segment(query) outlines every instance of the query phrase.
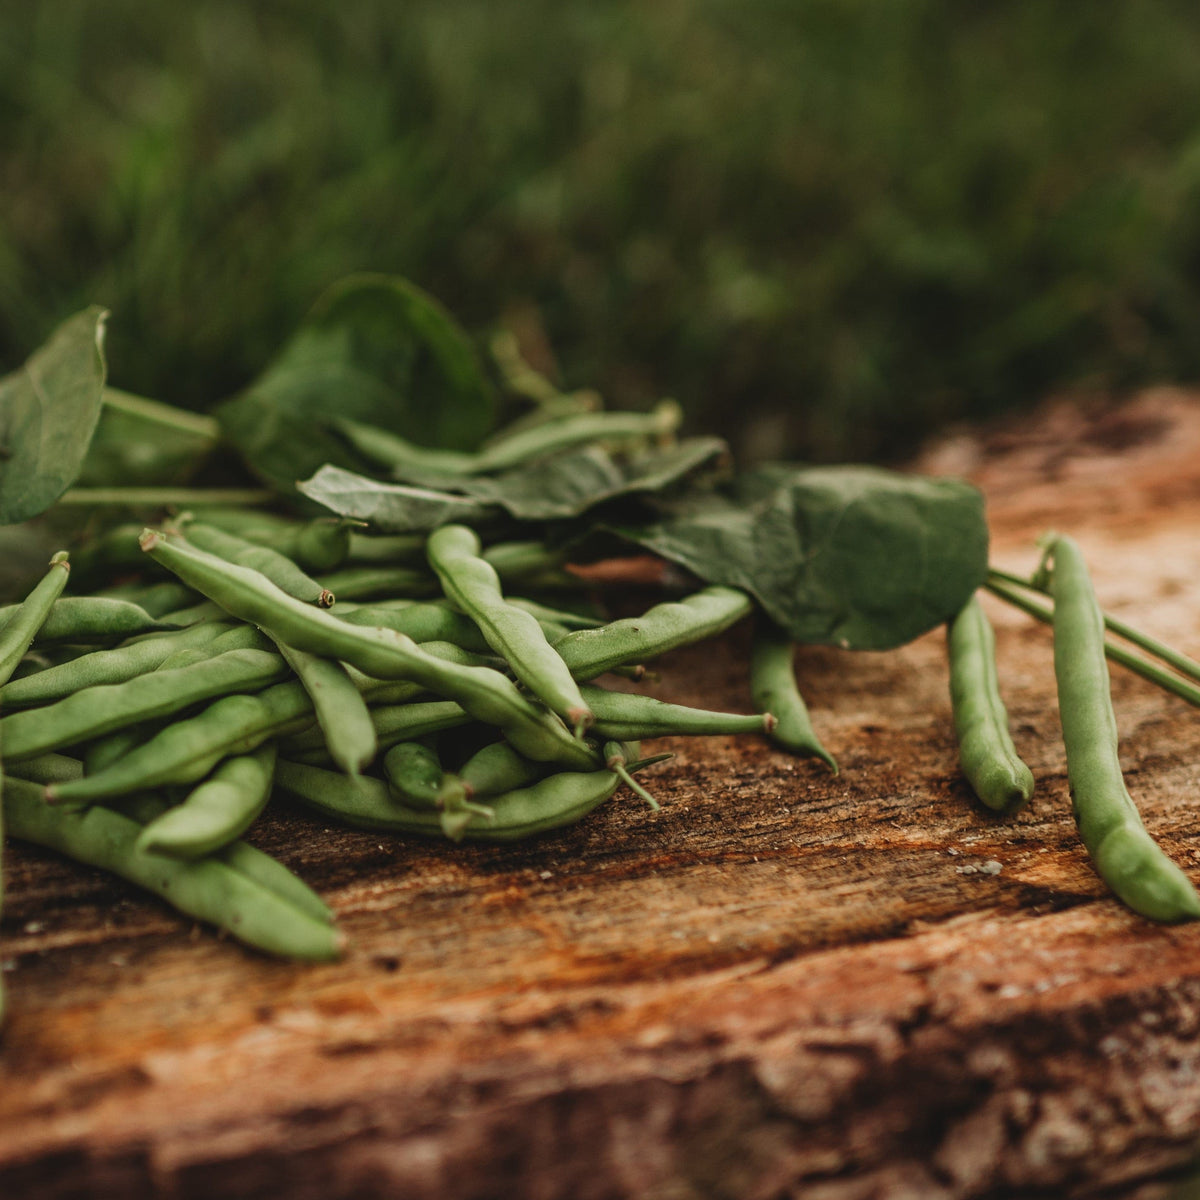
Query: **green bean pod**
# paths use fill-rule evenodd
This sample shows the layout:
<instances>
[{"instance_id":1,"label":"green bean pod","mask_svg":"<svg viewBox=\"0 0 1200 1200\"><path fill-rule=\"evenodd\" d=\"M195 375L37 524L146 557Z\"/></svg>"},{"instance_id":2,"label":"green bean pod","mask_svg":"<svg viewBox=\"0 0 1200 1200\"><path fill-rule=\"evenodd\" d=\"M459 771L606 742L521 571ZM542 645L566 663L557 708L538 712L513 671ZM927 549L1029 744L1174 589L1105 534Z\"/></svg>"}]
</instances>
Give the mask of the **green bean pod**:
<instances>
[{"instance_id":1,"label":"green bean pod","mask_svg":"<svg viewBox=\"0 0 1200 1200\"><path fill-rule=\"evenodd\" d=\"M493 473L514 468L538 458L592 442L625 443L664 439L673 435L682 423L682 410L676 401L663 400L650 412L586 412L537 425L493 442L474 458L471 470L476 474Z\"/></svg>"},{"instance_id":2,"label":"green bean pod","mask_svg":"<svg viewBox=\"0 0 1200 1200\"><path fill-rule=\"evenodd\" d=\"M438 813L409 809L397 804L385 783L367 776L352 778L312 766L281 760L277 766L276 786L325 815L358 828L439 836L444 835ZM559 772L525 788L495 798L490 805L495 815L493 823L472 825L465 830L466 839L487 842L503 842L519 840L574 823L612 796L622 781L615 771L601 769L588 772Z\"/></svg>"},{"instance_id":3,"label":"green bean pod","mask_svg":"<svg viewBox=\"0 0 1200 1200\"><path fill-rule=\"evenodd\" d=\"M258 571L287 594L301 601L328 607L334 602L334 593L308 575L292 560L269 546L259 545L214 527L198 522L187 522L186 527L186 540L202 550L235 564Z\"/></svg>"},{"instance_id":4,"label":"green bean pod","mask_svg":"<svg viewBox=\"0 0 1200 1200\"><path fill-rule=\"evenodd\" d=\"M119 599L89 596L60 598L54 601L34 639L37 645L59 642L72 643L114 642L143 634L176 630L183 626L170 615L155 619L138 605ZM20 605L0 607L0 637L10 629L9 623Z\"/></svg>"},{"instance_id":5,"label":"green bean pod","mask_svg":"<svg viewBox=\"0 0 1200 1200\"><path fill-rule=\"evenodd\" d=\"M4 622L0 629L0 684L6 683L46 622L57 599L66 585L70 570L67 552L59 551L50 559L50 568L21 604L0 610L0 621Z\"/></svg>"},{"instance_id":6,"label":"green bean pod","mask_svg":"<svg viewBox=\"0 0 1200 1200\"><path fill-rule=\"evenodd\" d=\"M366 703L346 669L340 662L297 650L276 637L275 643L284 659L303 685L312 700L318 726L321 730L333 761L349 774L357 774L374 759L377 749L376 735Z\"/></svg>"},{"instance_id":7,"label":"green bean pod","mask_svg":"<svg viewBox=\"0 0 1200 1200\"><path fill-rule=\"evenodd\" d=\"M475 531L463 525L445 525L430 534L426 552L448 598L478 625L489 645L506 660L516 677L579 734L591 724L592 716L565 662L548 643L534 615L506 603L496 570L480 556L481 543Z\"/></svg>"},{"instance_id":8,"label":"green bean pod","mask_svg":"<svg viewBox=\"0 0 1200 1200\"><path fill-rule=\"evenodd\" d=\"M137 821L98 805L80 814L58 811L44 804L40 785L9 777L5 782L3 811L11 836L55 850L80 862L108 870L162 897L182 912L223 929L245 943L275 955L315 961L333 960L341 953L345 938L330 926L215 857L189 862L139 850L136 844L142 828Z\"/></svg>"},{"instance_id":9,"label":"green bean pod","mask_svg":"<svg viewBox=\"0 0 1200 1200\"><path fill-rule=\"evenodd\" d=\"M334 915L317 894L284 865L268 855L244 842L234 840L217 852L217 856L235 870L318 920L332 925ZM57 754L47 754L4 768L7 772L21 779L44 785L78 779L85 774L85 764L80 760ZM128 796L115 801L127 810L126 817L136 808L146 823L156 820L171 809L159 797L145 794L133 805ZM123 747L113 745L117 753L98 757L101 766L113 761L143 737L127 740ZM104 740L115 743L130 732L124 730ZM89 754L88 771L96 770Z\"/></svg>"},{"instance_id":10,"label":"green bean pod","mask_svg":"<svg viewBox=\"0 0 1200 1200\"><path fill-rule=\"evenodd\" d=\"M35 674L12 680L0 688L0 706L7 708L23 708L46 704L94 686L121 683L158 668L180 649L209 645L233 627L227 623L213 623L166 634L155 635L114 648L94 651L64 663L49 667Z\"/></svg>"},{"instance_id":11,"label":"green bean pod","mask_svg":"<svg viewBox=\"0 0 1200 1200\"><path fill-rule=\"evenodd\" d=\"M752 612L753 602L745 592L724 586L710 586L680 601L657 604L639 617L618 620L599 628L574 631L555 643L555 648L577 679L590 679L623 664L644 662L674 649L715 636Z\"/></svg>"},{"instance_id":12,"label":"green bean pod","mask_svg":"<svg viewBox=\"0 0 1200 1200\"><path fill-rule=\"evenodd\" d=\"M386 751L399 742L413 740L470 723L471 718L459 705L451 701L432 701L415 703L380 704L369 709L379 748ZM316 737L317 731L311 730L286 740L283 748L287 757L299 761L328 762L328 752L323 740Z\"/></svg>"},{"instance_id":13,"label":"green bean pod","mask_svg":"<svg viewBox=\"0 0 1200 1200\"><path fill-rule=\"evenodd\" d=\"M982 804L999 813L1014 813L1031 799L1035 781L1028 766L1019 758L1009 730L1007 712L999 693L992 626L975 596L948 625L947 632L952 707L962 771Z\"/></svg>"},{"instance_id":14,"label":"green bean pod","mask_svg":"<svg viewBox=\"0 0 1200 1200\"><path fill-rule=\"evenodd\" d=\"M301 650L342 660L374 678L408 680L458 703L474 718L499 727L510 741L529 757L587 768L595 766L594 753L567 730L555 716L531 703L506 676L488 668L461 665L425 652L407 637L385 629L352 627L336 617L287 596L258 573L229 563L148 530L142 538L144 548L191 586L220 602L227 610Z\"/></svg>"},{"instance_id":15,"label":"green bean pod","mask_svg":"<svg viewBox=\"0 0 1200 1200\"><path fill-rule=\"evenodd\" d=\"M95 738L121 727L166 716L197 703L234 692L258 690L286 675L286 664L276 655L250 650L235 650L177 670L153 672L122 683L89 688L43 708L23 710L0 719L0 730L9 760L29 757Z\"/></svg>"},{"instance_id":16,"label":"green bean pod","mask_svg":"<svg viewBox=\"0 0 1200 1200\"><path fill-rule=\"evenodd\" d=\"M807 707L796 682L793 659L794 646L791 638L772 621L761 615L755 624L750 663L751 693L755 707L761 713L772 713L776 719L776 725L767 733L773 743L795 753L818 757L828 765L834 774L839 773L836 761L823 746L813 729Z\"/></svg>"},{"instance_id":17,"label":"green bean pod","mask_svg":"<svg viewBox=\"0 0 1200 1200\"><path fill-rule=\"evenodd\" d=\"M390 471L411 470L449 474L470 474L476 456L469 453L421 446L380 427L342 417L335 417L329 422L346 442L371 462Z\"/></svg>"},{"instance_id":18,"label":"green bean pod","mask_svg":"<svg viewBox=\"0 0 1200 1200\"><path fill-rule=\"evenodd\" d=\"M409 598L430 597L436 595L438 590L436 579L426 570L414 567L367 566L347 566L335 572L323 574L321 578L322 586L344 600L401 597Z\"/></svg>"},{"instance_id":19,"label":"green bean pod","mask_svg":"<svg viewBox=\"0 0 1200 1200\"><path fill-rule=\"evenodd\" d=\"M1140 914L1161 922L1200 918L1200 898L1190 880L1150 837L1124 784L1117 751L1117 731L1104 652L1104 622L1082 554L1073 539L1059 535L1048 542L1045 561L1051 565L1049 585L1054 604L1053 636L1055 670L1072 805L1079 832L1098 873L1125 904Z\"/></svg>"},{"instance_id":20,"label":"green bean pod","mask_svg":"<svg viewBox=\"0 0 1200 1200\"><path fill-rule=\"evenodd\" d=\"M468 759L456 774L468 797L489 797L528 786L551 772L553 768L548 764L535 762L524 757L507 742L499 741L483 747Z\"/></svg>"},{"instance_id":21,"label":"green bean pod","mask_svg":"<svg viewBox=\"0 0 1200 1200\"><path fill-rule=\"evenodd\" d=\"M93 594L99 597L122 600L135 604L152 617L157 618L195 604L199 598L194 592L176 580L167 579L150 585L142 584L106 588ZM139 554L136 531L132 541L133 551ZM141 527L134 527L139 532Z\"/></svg>"},{"instance_id":22,"label":"green bean pod","mask_svg":"<svg viewBox=\"0 0 1200 1200\"><path fill-rule=\"evenodd\" d=\"M596 734L610 741L629 742L651 737L683 735L704 736L749 733L769 733L774 727L775 717L771 714L740 714L698 709L664 702L645 695L610 691L586 684L582 689L596 718L594 728Z\"/></svg>"},{"instance_id":23,"label":"green bean pod","mask_svg":"<svg viewBox=\"0 0 1200 1200\"><path fill-rule=\"evenodd\" d=\"M419 644L437 641L451 642L465 649L481 653L489 653L490 647L477 626L469 617L442 604L417 602L403 608L385 608L377 606L362 606L347 612L335 612L336 616L352 625L387 628L410 637Z\"/></svg>"},{"instance_id":24,"label":"green bean pod","mask_svg":"<svg viewBox=\"0 0 1200 1200\"><path fill-rule=\"evenodd\" d=\"M382 535L350 531L348 563L423 567L425 562L425 547L426 535L421 533Z\"/></svg>"},{"instance_id":25,"label":"green bean pod","mask_svg":"<svg viewBox=\"0 0 1200 1200\"><path fill-rule=\"evenodd\" d=\"M92 803L167 784L192 784L204 778L224 757L254 752L268 737L281 736L306 728L315 721L311 700L298 680L277 684L255 695L228 695L214 702L197 715L168 725L100 770L77 781L47 787L46 798L49 803Z\"/></svg>"},{"instance_id":26,"label":"green bean pod","mask_svg":"<svg viewBox=\"0 0 1200 1200\"><path fill-rule=\"evenodd\" d=\"M342 565L350 551L351 527L343 520L322 517L301 521L258 510L227 508L192 508L189 515L196 521L236 536L249 543L270 548L289 559L304 571L317 572L330 571Z\"/></svg>"},{"instance_id":27,"label":"green bean pod","mask_svg":"<svg viewBox=\"0 0 1200 1200\"><path fill-rule=\"evenodd\" d=\"M237 840L261 813L270 795L277 749L273 741L265 741L255 752L227 759L179 804L145 826L136 842L139 850L165 854L173 858L193 860L211 854Z\"/></svg>"},{"instance_id":28,"label":"green bean pod","mask_svg":"<svg viewBox=\"0 0 1200 1200\"><path fill-rule=\"evenodd\" d=\"M403 806L440 812L442 831L452 840L460 840L469 824L478 816L489 821L493 815L491 809L468 800L465 789L455 777L445 775L436 749L420 741L404 741L392 746L385 756L383 764L388 783Z\"/></svg>"}]
</instances>

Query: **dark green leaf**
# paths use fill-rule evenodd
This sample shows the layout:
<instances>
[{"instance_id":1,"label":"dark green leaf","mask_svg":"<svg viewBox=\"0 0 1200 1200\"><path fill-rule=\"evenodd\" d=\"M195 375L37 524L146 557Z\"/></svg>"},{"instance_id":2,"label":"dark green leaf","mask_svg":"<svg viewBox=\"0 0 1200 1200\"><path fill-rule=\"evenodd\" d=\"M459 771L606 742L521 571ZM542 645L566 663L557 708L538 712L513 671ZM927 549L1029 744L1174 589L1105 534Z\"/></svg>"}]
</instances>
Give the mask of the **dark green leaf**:
<instances>
[{"instance_id":1,"label":"dark green leaf","mask_svg":"<svg viewBox=\"0 0 1200 1200\"><path fill-rule=\"evenodd\" d=\"M224 432L255 472L286 492L326 463L362 470L365 464L324 422L333 414L375 425L422 445L460 449L474 448L491 429L493 394L467 335L436 301L400 277L355 276L336 285L325 294L281 354L248 389L216 410Z\"/></svg>"},{"instance_id":2,"label":"dark green leaf","mask_svg":"<svg viewBox=\"0 0 1200 1200\"><path fill-rule=\"evenodd\" d=\"M663 518L651 524L613 526L616 532L685 567L707 582L744 588L755 596L769 615L799 642L828 644L859 649L886 649L908 642L954 615L986 577L988 538L982 495L959 480L915 477L868 467L768 467L742 475L727 492L687 496L667 505Z\"/></svg>"},{"instance_id":3,"label":"dark green leaf","mask_svg":"<svg viewBox=\"0 0 1200 1200\"><path fill-rule=\"evenodd\" d=\"M447 522L479 520L502 511L519 520L538 521L573 519L601 505L624 497L661 492L698 470L722 461L727 452L724 442L714 438L695 438L619 461L597 446L556 454L495 476L468 476L410 471L408 485L384 484L328 465L300 487L302 493L344 516L370 521L379 531L392 533L428 529Z\"/></svg>"},{"instance_id":4,"label":"dark green leaf","mask_svg":"<svg viewBox=\"0 0 1200 1200\"><path fill-rule=\"evenodd\" d=\"M407 470L396 475L411 484L469 496L481 502L494 504L520 520L571 519L618 497L664 491L693 473L722 461L728 454L724 441L714 438L685 439L665 449L647 451L618 459L597 444L557 453L492 476L475 476Z\"/></svg>"},{"instance_id":5,"label":"dark green leaf","mask_svg":"<svg viewBox=\"0 0 1200 1200\"><path fill-rule=\"evenodd\" d=\"M333 465L324 465L309 479L296 485L302 494L341 516L369 522L376 531L387 533L423 532L454 521L472 524L484 522L496 512L470 498L408 485L383 483Z\"/></svg>"},{"instance_id":6,"label":"dark green leaf","mask_svg":"<svg viewBox=\"0 0 1200 1200\"><path fill-rule=\"evenodd\" d=\"M106 311L94 306L66 320L23 367L0 380L0 524L20 523L44 511L75 481L84 460L100 414L105 373L103 342Z\"/></svg>"}]
</instances>

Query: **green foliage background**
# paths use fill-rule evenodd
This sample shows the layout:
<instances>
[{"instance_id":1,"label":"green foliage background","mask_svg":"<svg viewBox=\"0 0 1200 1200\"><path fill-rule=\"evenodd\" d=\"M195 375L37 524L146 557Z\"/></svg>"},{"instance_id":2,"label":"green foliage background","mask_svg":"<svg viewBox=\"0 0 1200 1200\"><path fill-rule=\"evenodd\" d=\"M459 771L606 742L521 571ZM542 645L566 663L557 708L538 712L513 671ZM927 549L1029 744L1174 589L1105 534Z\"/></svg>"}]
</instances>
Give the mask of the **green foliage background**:
<instances>
[{"instance_id":1,"label":"green foliage background","mask_svg":"<svg viewBox=\"0 0 1200 1200\"><path fill-rule=\"evenodd\" d=\"M823 460L894 457L937 424L1026 404L1063 385L1103 390L1200 376L1200 9L1186 0L934 4L925 0L404 0L197 0L181 6L139 0L50 0L4 5L0 20L0 368L15 366L68 314L93 302L109 306L112 382L152 396L204 409L247 382L284 341L324 286L358 269L404 273L430 290L481 335L500 321L545 332L567 386L597 385L615 405L644 407L662 393L679 397L694 428L726 433L749 454L784 452Z\"/></svg>"}]
</instances>

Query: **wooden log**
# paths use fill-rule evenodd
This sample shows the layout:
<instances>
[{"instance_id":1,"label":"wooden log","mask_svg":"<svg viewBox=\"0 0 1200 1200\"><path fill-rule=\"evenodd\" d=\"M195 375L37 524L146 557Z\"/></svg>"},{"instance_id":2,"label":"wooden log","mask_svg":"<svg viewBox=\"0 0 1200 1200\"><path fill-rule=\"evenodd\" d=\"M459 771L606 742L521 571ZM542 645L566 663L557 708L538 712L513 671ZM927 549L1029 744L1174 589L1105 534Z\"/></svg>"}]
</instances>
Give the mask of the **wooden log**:
<instances>
[{"instance_id":1,"label":"wooden log","mask_svg":"<svg viewBox=\"0 0 1200 1200\"><path fill-rule=\"evenodd\" d=\"M756 738L663 741L677 756L645 777L664 808L655 814L624 792L573 829L531 843L491 848L432 844L335 829L277 805L251 838L290 864L332 903L352 944L345 961L320 968L273 962L200 930L122 883L28 847L10 847L1 945L11 1014L0 1053L0 1196L339 1197L814 1197L818 1200L1125 1194L1188 1160L1200 1133L1200 926L1157 927L1120 907L1091 870L1070 818L1047 630L989 600L1015 739L1038 779L1031 807L1005 821L974 804L957 770L941 633L885 655L802 648L796 662L818 731L843 768L837 778ZM1032 538L1047 524L1076 534L1091 559L1102 603L1195 656L1200 644L1200 412L1192 399L1159 392L1096 419L1064 407L987 438L943 443L921 465L972 474L988 491L997 564L1026 571L1037 558ZM1195 878L1200 876L1200 713L1138 679L1113 670L1124 767L1149 829ZM748 709L744 628L663 661L658 696Z\"/></svg>"}]
</instances>

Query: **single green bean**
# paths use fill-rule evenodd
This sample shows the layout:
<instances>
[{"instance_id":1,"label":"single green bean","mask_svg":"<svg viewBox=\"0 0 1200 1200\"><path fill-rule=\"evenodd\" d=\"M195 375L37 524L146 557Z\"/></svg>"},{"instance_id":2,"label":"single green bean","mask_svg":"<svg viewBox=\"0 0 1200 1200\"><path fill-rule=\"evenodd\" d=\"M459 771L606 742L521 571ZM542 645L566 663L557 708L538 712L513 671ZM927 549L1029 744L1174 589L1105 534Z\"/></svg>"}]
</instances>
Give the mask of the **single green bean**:
<instances>
[{"instance_id":1,"label":"single green bean","mask_svg":"<svg viewBox=\"0 0 1200 1200\"><path fill-rule=\"evenodd\" d=\"M121 683L159 668L180 649L211 645L233 626L226 622L197 626L171 633L155 635L114 648L94 651L28 676L12 680L0 688L0 705L9 708L25 708L49 703L93 686Z\"/></svg>"},{"instance_id":2,"label":"single green bean","mask_svg":"<svg viewBox=\"0 0 1200 1200\"><path fill-rule=\"evenodd\" d=\"M584 685L583 693L596 717L594 728L596 734L608 740L629 742L651 737L683 735L703 736L748 733L768 733L774 728L775 720L773 714L742 714L703 710L664 702L645 695L610 691L591 685Z\"/></svg>"},{"instance_id":3,"label":"single green bean","mask_svg":"<svg viewBox=\"0 0 1200 1200\"><path fill-rule=\"evenodd\" d=\"M261 813L270 795L277 749L273 741L266 741L253 753L225 759L207 779L189 793L185 800L145 826L138 838L137 846L141 850L164 854L174 858L193 860L213 853L238 839Z\"/></svg>"},{"instance_id":4,"label":"single green bean","mask_svg":"<svg viewBox=\"0 0 1200 1200\"><path fill-rule=\"evenodd\" d=\"M1098 873L1125 904L1138 913L1161 922L1200 918L1200 898L1188 877L1151 839L1125 786L1118 757L1116 723L1111 701L1104 651L1104 623L1082 554L1074 540L1063 535L1048 540L1045 563L1049 570L1049 589L1054 602L1054 662L1073 810L1080 834Z\"/></svg>"},{"instance_id":5,"label":"single green bean","mask_svg":"<svg viewBox=\"0 0 1200 1200\"><path fill-rule=\"evenodd\" d=\"M343 620L353 625L387 628L410 637L419 644L435 641L451 642L471 651L486 653L491 649L478 627L469 617L444 605L424 602L418 602L399 609L370 606L358 607L348 612L334 612Z\"/></svg>"},{"instance_id":6,"label":"single green bean","mask_svg":"<svg viewBox=\"0 0 1200 1200\"><path fill-rule=\"evenodd\" d=\"M666 602L656 605L639 617L622 619L596 629L574 631L555 643L555 648L577 678L590 679L622 664L643 662L677 648L715 636L752 612L753 602L746 593L723 585L705 588L678 602Z\"/></svg>"},{"instance_id":7,"label":"single green bean","mask_svg":"<svg viewBox=\"0 0 1200 1200\"><path fill-rule=\"evenodd\" d=\"M480 556L481 544L475 531L463 525L446 525L432 532L426 545L430 564L437 574L448 598L478 625L489 645L505 659L518 679L580 735L591 723L592 715L565 662L548 643L535 617L506 603L496 570Z\"/></svg>"},{"instance_id":8,"label":"single green bean","mask_svg":"<svg viewBox=\"0 0 1200 1200\"><path fill-rule=\"evenodd\" d=\"M380 427L342 417L334 417L330 422L335 430L356 450L375 465L392 471L405 470L454 474L469 474L475 458L473 454L421 446Z\"/></svg>"},{"instance_id":9,"label":"single green bean","mask_svg":"<svg viewBox=\"0 0 1200 1200\"><path fill-rule=\"evenodd\" d=\"M175 580L168 579L152 584L140 584L106 588L93 594L105 598L124 600L137 605L154 618L158 618L196 603L199 597L187 587ZM137 532L141 528L136 526L132 544L135 553L141 554L137 541Z\"/></svg>"},{"instance_id":10,"label":"single green bean","mask_svg":"<svg viewBox=\"0 0 1200 1200\"><path fill-rule=\"evenodd\" d=\"M991 809L1005 814L1015 812L1031 799L1034 789L1033 773L1018 755L1008 727L1007 712L999 693L992 626L977 599L973 597L947 626L947 633L952 707L962 771L981 802Z\"/></svg>"},{"instance_id":11,"label":"single green bean","mask_svg":"<svg viewBox=\"0 0 1200 1200\"><path fill-rule=\"evenodd\" d=\"M220 927L249 945L279 956L320 961L338 958L345 940L338 931L214 857L190 863L139 850L136 844L142 828L138 822L99 805L79 814L56 810L43 803L41 786L9 777L2 801L10 835L57 851L77 861L112 872L162 897L182 912Z\"/></svg>"},{"instance_id":12,"label":"single green bean","mask_svg":"<svg viewBox=\"0 0 1200 1200\"><path fill-rule=\"evenodd\" d=\"M457 778L463 786L468 797L489 797L528 786L551 772L553 768L548 764L535 762L524 757L507 742L499 741L483 747L468 759L457 772Z\"/></svg>"},{"instance_id":13,"label":"single green bean","mask_svg":"<svg viewBox=\"0 0 1200 1200\"><path fill-rule=\"evenodd\" d=\"M89 688L43 708L22 710L0 719L0 731L9 759L27 758L98 737L121 727L170 715L202 701L236 692L260 690L288 673L284 662L276 655L250 650L232 651L177 670L153 672L122 683Z\"/></svg>"},{"instance_id":14,"label":"single green bean","mask_svg":"<svg viewBox=\"0 0 1200 1200\"><path fill-rule=\"evenodd\" d=\"M595 766L594 752L574 737L555 716L531 703L506 676L488 668L461 665L425 652L407 637L385 629L354 627L332 615L292 599L256 572L229 563L148 530L143 536L144 548L191 586L214 599L234 615L265 630L296 648L347 662L367 674L380 679L406 679L458 703L474 718L499 727L510 741L529 757L589 768Z\"/></svg>"},{"instance_id":15,"label":"single green bean","mask_svg":"<svg viewBox=\"0 0 1200 1200\"><path fill-rule=\"evenodd\" d=\"M51 557L49 570L21 604L0 612L0 620L4 623L0 629L0 684L6 683L46 622L53 606L66 584L70 570L67 552L61 551Z\"/></svg>"},{"instance_id":16,"label":"single green bean","mask_svg":"<svg viewBox=\"0 0 1200 1200\"><path fill-rule=\"evenodd\" d=\"M383 766L388 782L402 805L440 812L443 833L452 840L460 840L467 827L475 817L493 818L491 809L468 800L465 789L455 777L445 775L436 749L420 741L404 741L392 746L385 756Z\"/></svg>"},{"instance_id":17,"label":"single green bean","mask_svg":"<svg viewBox=\"0 0 1200 1200\"><path fill-rule=\"evenodd\" d=\"M171 724L102 769L73 782L48 786L46 798L51 803L91 803L163 785L194 783L204 778L221 760L229 756L250 753L270 737L296 732L315 722L310 698L298 680L275 685L255 695L236 694L222 697L195 716Z\"/></svg>"},{"instance_id":18,"label":"single green bean","mask_svg":"<svg viewBox=\"0 0 1200 1200\"><path fill-rule=\"evenodd\" d=\"M153 618L139 606L119 599L88 596L62 598L54 601L34 640L39 645L58 642L75 643L114 642L141 634L176 630L183 626L171 616ZM0 607L1 636L10 629L9 623L19 605Z\"/></svg>"},{"instance_id":19,"label":"single green bean","mask_svg":"<svg viewBox=\"0 0 1200 1200\"><path fill-rule=\"evenodd\" d=\"M778 721L768 735L773 743L795 753L814 756L825 762L835 775L839 772L836 761L823 746L812 727L808 710L797 684L794 671L794 648L792 640L782 629L763 615L755 623L750 665L750 680L753 702L759 713L773 713Z\"/></svg>"},{"instance_id":20,"label":"single green bean","mask_svg":"<svg viewBox=\"0 0 1200 1200\"><path fill-rule=\"evenodd\" d=\"M318 726L321 730L333 761L349 774L357 774L374 759L377 748L376 735L366 703L346 669L340 662L295 649L278 638L274 638L276 646L311 698Z\"/></svg>"},{"instance_id":21,"label":"single green bean","mask_svg":"<svg viewBox=\"0 0 1200 1200\"><path fill-rule=\"evenodd\" d=\"M308 575L292 560L269 546L259 545L209 525L194 521L185 523L186 540L201 550L241 566L256 570L289 595L303 602L314 603L326 608L334 603L335 594Z\"/></svg>"},{"instance_id":22,"label":"single green bean","mask_svg":"<svg viewBox=\"0 0 1200 1200\"><path fill-rule=\"evenodd\" d=\"M423 567L425 560L425 547L426 535L422 533L387 535L368 534L351 531L348 561L352 563L365 563L395 566L406 566Z\"/></svg>"},{"instance_id":23,"label":"single green bean","mask_svg":"<svg viewBox=\"0 0 1200 1200\"><path fill-rule=\"evenodd\" d=\"M344 562L350 549L351 529L347 522L334 518L315 518L308 521L300 521L255 509L215 508L191 508L190 515L193 519L254 544L271 548L305 570L320 572L336 569Z\"/></svg>"},{"instance_id":24,"label":"single green bean","mask_svg":"<svg viewBox=\"0 0 1200 1200\"><path fill-rule=\"evenodd\" d=\"M437 580L427 571L417 567L363 566L350 566L322 575L321 582L326 589L345 600L359 600L373 598L398 596L408 598L430 597L437 593Z\"/></svg>"}]
</instances>

